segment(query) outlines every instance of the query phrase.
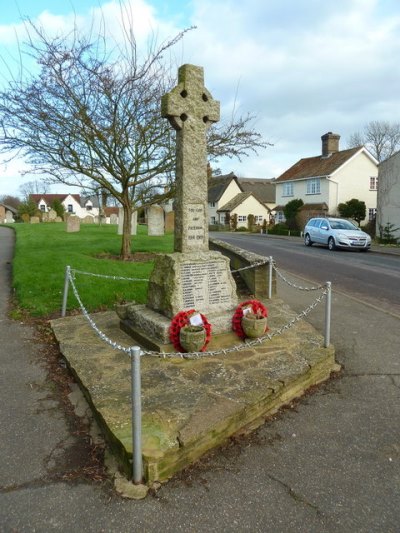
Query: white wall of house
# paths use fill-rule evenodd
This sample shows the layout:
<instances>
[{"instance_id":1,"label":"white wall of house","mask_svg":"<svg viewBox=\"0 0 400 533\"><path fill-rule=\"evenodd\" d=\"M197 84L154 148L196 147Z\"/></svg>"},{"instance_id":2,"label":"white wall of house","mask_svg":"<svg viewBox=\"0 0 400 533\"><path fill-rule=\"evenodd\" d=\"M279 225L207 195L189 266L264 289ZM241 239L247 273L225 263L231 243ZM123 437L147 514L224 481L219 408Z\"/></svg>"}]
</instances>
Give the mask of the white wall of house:
<instances>
[{"instance_id":1,"label":"white wall of house","mask_svg":"<svg viewBox=\"0 0 400 533\"><path fill-rule=\"evenodd\" d=\"M388 223L394 224L394 228L400 228L400 152L398 152L379 165L378 186L377 213L377 231L379 231L379 226L383 227ZM400 238L400 229L392 233L396 238Z\"/></svg>"},{"instance_id":2,"label":"white wall of house","mask_svg":"<svg viewBox=\"0 0 400 533\"><path fill-rule=\"evenodd\" d=\"M231 211L230 215L238 214L238 227L243 226L247 226L247 218L249 214L255 215L255 223L262 224L264 219L269 221L269 210L252 195L247 198L239 205Z\"/></svg>"},{"instance_id":3,"label":"white wall of house","mask_svg":"<svg viewBox=\"0 0 400 533\"><path fill-rule=\"evenodd\" d=\"M304 179L288 182L276 183L276 205L285 205L293 199L302 199L304 203L319 203L326 202L328 205L329 195L329 185L325 177L321 177L318 182L313 179ZM313 187L310 187L310 182L313 181Z\"/></svg>"},{"instance_id":4,"label":"white wall of house","mask_svg":"<svg viewBox=\"0 0 400 533\"><path fill-rule=\"evenodd\" d=\"M99 215L99 208L93 207L93 203L89 200L86 202L84 207L81 207L74 197L68 194L65 199L61 202L65 209L66 213L72 213L76 215L82 219L89 215L95 217ZM39 203L38 206L41 211L48 212L51 208L51 206L47 204L44 198L42 198Z\"/></svg>"},{"instance_id":5,"label":"white wall of house","mask_svg":"<svg viewBox=\"0 0 400 533\"><path fill-rule=\"evenodd\" d=\"M376 188L378 171L376 162L363 151L357 153L328 178L324 177L304 179L288 182L276 182L276 205L285 205L293 199L302 199L305 204L325 202L328 206L330 214L336 214L338 204L346 202L354 198L365 202L367 210L366 223L371 212L375 212L377 205L377 192Z\"/></svg>"},{"instance_id":6,"label":"white wall of house","mask_svg":"<svg viewBox=\"0 0 400 533\"><path fill-rule=\"evenodd\" d=\"M329 181L331 190L328 205L329 209L329 213L336 213L338 203L343 203L348 201L353 198L365 202L367 213L365 223L369 218L369 210L376 212L377 204L377 189L378 167L376 163L363 151L359 152L332 175Z\"/></svg>"},{"instance_id":7,"label":"white wall of house","mask_svg":"<svg viewBox=\"0 0 400 533\"><path fill-rule=\"evenodd\" d=\"M213 203L209 202L208 205L208 218L210 224L220 223L225 224L225 219L223 216L223 221L220 221L220 217L218 213L217 214L218 209L222 207L238 194L242 192L235 181L233 179L227 187L219 200L219 201Z\"/></svg>"}]
</instances>

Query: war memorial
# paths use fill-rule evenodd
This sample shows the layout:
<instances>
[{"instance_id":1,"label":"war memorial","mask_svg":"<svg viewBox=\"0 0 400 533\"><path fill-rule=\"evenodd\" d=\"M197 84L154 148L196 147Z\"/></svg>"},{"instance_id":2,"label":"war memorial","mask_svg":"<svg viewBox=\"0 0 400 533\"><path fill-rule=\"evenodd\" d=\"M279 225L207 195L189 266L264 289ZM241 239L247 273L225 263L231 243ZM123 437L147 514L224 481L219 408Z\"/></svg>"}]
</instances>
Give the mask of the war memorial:
<instances>
[{"instance_id":1,"label":"war memorial","mask_svg":"<svg viewBox=\"0 0 400 533\"><path fill-rule=\"evenodd\" d=\"M68 365L80 385L121 471L129 478L131 474L132 446L131 388L129 346L141 346L142 457L144 482L149 485L155 482L163 482L236 434L250 431L262 424L283 405L300 396L310 387L328 379L337 369L333 345L324 346L323 336L301 317L297 316L274 292L268 300L260 301L237 290L229 255L210 248L207 219L207 176L206 129L219 119L219 104L204 87L203 68L184 64L179 69L177 86L162 98L161 113L177 132L176 199L174 239L174 253L157 255L148 286L148 300L146 305L129 304L119 316L113 311L93 314L88 322L86 314L52 320L52 327ZM206 331L206 340L196 353L184 352L175 336L193 317ZM259 338L251 339L244 335L238 320L247 310L268 313L267 328Z\"/></svg>"}]
</instances>

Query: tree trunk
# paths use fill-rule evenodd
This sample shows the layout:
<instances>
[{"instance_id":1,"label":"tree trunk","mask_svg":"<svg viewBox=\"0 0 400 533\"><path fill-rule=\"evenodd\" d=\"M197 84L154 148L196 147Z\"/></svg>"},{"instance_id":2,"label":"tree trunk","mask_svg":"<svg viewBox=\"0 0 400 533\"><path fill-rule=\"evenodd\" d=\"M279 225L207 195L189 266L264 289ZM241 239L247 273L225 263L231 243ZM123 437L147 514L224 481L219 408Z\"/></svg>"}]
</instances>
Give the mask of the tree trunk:
<instances>
[{"instance_id":1,"label":"tree trunk","mask_svg":"<svg viewBox=\"0 0 400 533\"><path fill-rule=\"evenodd\" d=\"M123 229L121 249L121 258L125 260L129 258L131 253L131 225L132 213L133 209L129 198L127 198L123 205L124 220L123 225Z\"/></svg>"}]
</instances>

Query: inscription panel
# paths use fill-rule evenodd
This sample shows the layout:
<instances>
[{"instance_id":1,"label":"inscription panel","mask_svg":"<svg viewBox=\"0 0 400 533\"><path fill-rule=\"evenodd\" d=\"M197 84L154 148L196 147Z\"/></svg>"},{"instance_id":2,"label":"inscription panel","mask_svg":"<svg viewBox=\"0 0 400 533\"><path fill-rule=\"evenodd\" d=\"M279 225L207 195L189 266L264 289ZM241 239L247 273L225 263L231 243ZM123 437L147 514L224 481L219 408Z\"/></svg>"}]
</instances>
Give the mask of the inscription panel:
<instances>
[{"instance_id":1,"label":"inscription panel","mask_svg":"<svg viewBox=\"0 0 400 533\"><path fill-rule=\"evenodd\" d=\"M197 247L202 248L205 242L205 209L204 205L200 204L188 204L187 209L187 216L188 224L187 228L186 233L187 242L192 249Z\"/></svg>"},{"instance_id":2,"label":"inscription panel","mask_svg":"<svg viewBox=\"0 0 400 533\"><path fill-rule=\"evenodd\" d=\"M183 308L195 308L199 311L230 304L231 300L231 288L225 263L215 261L207 263L185 263L181 267L182 300Z\"/></svg>"}]
</instances>

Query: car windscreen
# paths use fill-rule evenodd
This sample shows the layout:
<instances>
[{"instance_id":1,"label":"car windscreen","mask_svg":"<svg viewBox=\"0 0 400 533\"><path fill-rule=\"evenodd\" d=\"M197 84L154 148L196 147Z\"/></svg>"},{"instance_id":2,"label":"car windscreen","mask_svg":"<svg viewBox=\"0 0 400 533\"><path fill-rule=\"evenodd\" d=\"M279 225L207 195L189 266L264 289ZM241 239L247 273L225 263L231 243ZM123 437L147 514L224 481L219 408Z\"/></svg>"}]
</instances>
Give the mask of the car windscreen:
<instances>
[{"instance_id":1,"label":"car windscreen","mask_svg":"<svg viewBox=\"0 0 400 533\"><path fill-rule=\"evenodd\" d=\"M341 220L339 221L330 221L330 225L332 229L352 230L358 230L358 228L350 222L345 220Z\"/></svg>"}]
</instances>

